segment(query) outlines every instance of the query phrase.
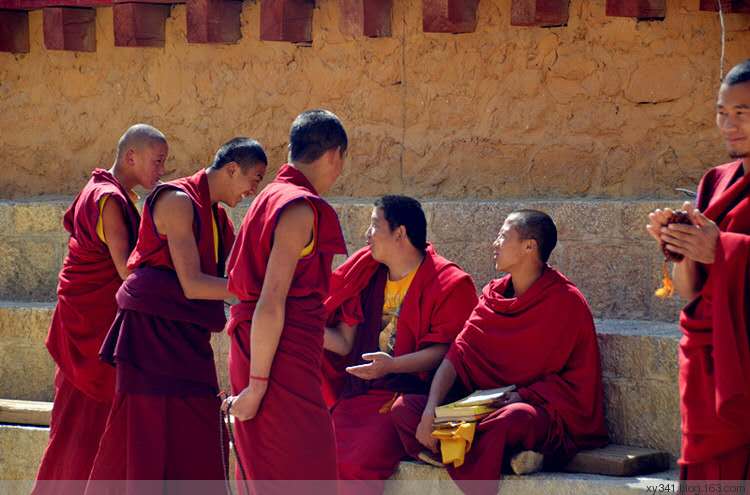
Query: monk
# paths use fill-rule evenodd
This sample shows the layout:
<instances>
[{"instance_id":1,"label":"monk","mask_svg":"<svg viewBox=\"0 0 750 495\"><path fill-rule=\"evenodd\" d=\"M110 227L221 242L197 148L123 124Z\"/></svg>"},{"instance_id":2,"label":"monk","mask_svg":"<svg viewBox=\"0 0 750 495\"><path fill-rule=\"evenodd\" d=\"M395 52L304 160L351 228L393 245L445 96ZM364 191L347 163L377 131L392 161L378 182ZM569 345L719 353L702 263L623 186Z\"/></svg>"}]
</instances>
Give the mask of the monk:
<instances>
[{"instance_id":1,"label":"monk","mask_svg":"<svg viewBox=\"0 0 750 495\"><path fill-rule=\"evenodd\" d=\"M516 391L508 393L498 402L499 409L485 417L477 424L475 437L461 467L449 467L449 473L464 491L470 493L497 493L501 470L515 454L514 470L519 474L533 472L543 465L551 468L562 466L581 449L600 447L607 443L608 437L604 421L603 392L598 344L591 312L583 295L569 280L547 263L557 239L556 226L547 214L533 210L519 210L507 217L493 245L496 270L508 274L484 286L479 302L441 364L432 382L428 397L407 395L399 399L393 407L392 414L408 452L415 457L424 447L436 453L437 441L432 435L436 407L441 404L457 380L467 392L516 385Z\"/></svg>"},{"instance_id":2,"label":"monk","mask_svg":"<svg viewBox=\"0 0 750 495\"><path fill-rule=\"evenodd\" d=\"M37 480L84 480L88 478L114 394L114 371L99 360L98 351L116 313L115 293L129 273L125 263L136 242L140 215L133 201L138 198L133 190L137 185L147 189L153 188L164 172L164 164L168 151L166 139L160 131L146 124L138 124L129 128L119 140L113 166L109 170L95 169L86 185L76 197L64 215L64 228L70 233L68 252L59 276L58 299L46 342L47 347L57 366L55 381L56 390L50 425L50 439L39 469ZM53 484L37 483L35 493L48 492ZM76 490L72 483L67 492L82 492L82 485Z\"/></svg>"},{"instance_id":3,"label":"monk","mask_svg":"<svg viewBox=\"0 0 750 495\"><path fill-rule=\"evenodd\" d=\"M331 487L296 484L291 488L280 483L257 483L262 480L336 480L335 445L331 420L321 392L321 365L325 316L323 302L328 295L333 255L346 253L346 246L336 212L320 195L328 192L343 169L349 139L338 116L326 110L311 110L300 114L291 125L289 141L289 163L282 166L274 180L255 198L242 223L235 248L228 262L229 288L241 302L232 307L228 330L231 340L229 367L233 394L222 405L235 416L235 440L239 455L238 478L242 477L242 467L257 493L289 493L289 489L329 492Z\"/></svg>"},{"instance_id":4,"label":"monk","mask_svg":"<svg viewBox=\"0 0 750 495\"><path fill-rule=\"evenodd\" d=\"M337 446L339 478L345 480L384 480L391 476L406 452L391 418L390 407L400 393L427 395L431 377L476 304L477 297L472 278L455 264L439 255L426 240L426 218L419 201L405 196L384 196L375 202L366 236L367 244L333 273L331 295L325 305L336 325L326 329L325 346L327 352L324 369L327 400L332 410ZM351 488L361 492L365 488L382 491L382 483L353 484Z\"/></svg>"},{"instance_id":5,"label":"monk","mask_svg":"<svg viewBox=\"0 0 750 495\"><path fill-rule=\"evenodd\" d=\"M657 241L666 243L666 248L685 257L674 265L674 285L681 298L689 302L680 314L680 327L683 334L679 348L681 414L682 418L681 480L746 480L750 479L750 351L748 332L750 257L750 97L750 59L736 66L725 76L718 93L716 121L730 156L735 161L710 169L701 179L695 204L685 203L692 225L665 225L673 210L657 209L649 215L648 231Z\"/></svg>"},{"instance_id":6,"label":"monk","mask_svg":"<svg viewBox=\"0 0 750 495\"><path fill-rule=\"evenodd\" d=\"M96 493L103 487L91 480L224 480L227 460L226 439L220 419L217 377L210 340L211 331L222 331L225 321L223 300L231 297L224 274L224 264L234 240L233 225L219 201L233 207L254 191L263 177L267 162L264 150L256 141L246 138L234 138L220 147L211 166L196 173L158 186L146 199L137 245L127 263L132 272L117 293L119 311L101 350L102 358L116 366L116 394L86 491ZM160 482L148 486L126 484L127 491L145 493L152 488L161 493Z\"/></svg>"}]
</instances>

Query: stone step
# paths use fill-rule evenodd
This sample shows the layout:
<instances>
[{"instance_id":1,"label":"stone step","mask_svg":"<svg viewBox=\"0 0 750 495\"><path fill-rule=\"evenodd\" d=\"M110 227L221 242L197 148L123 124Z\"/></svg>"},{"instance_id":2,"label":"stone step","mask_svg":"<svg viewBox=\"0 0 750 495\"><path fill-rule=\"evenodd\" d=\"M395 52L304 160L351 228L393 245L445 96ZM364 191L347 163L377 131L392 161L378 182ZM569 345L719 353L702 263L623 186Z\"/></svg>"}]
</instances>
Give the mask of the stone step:
<instances>
[{"instance_id":1,"label":"stone step","mask_svg":"<svg viewBox=\"0 0 750 495\"><path fill-rule=\"evenodd\" d=\"M661 282L661 254L645 231L647 213L657 207L679 205L676 201L638 200L530 200L523 201L432 200L424 202L429 228L428 236L440 253L453 260L474 276L478 289L494 277L490 247L507 213L521 207L542 209L552 215L558 225L560 242L551 260L579 286L589 300L597 317L676 321L679 303L677 299L664 301L654 298L653 293ZM57 275L66 251L66 236L60 223L69 198L17 201L0 201L0 299L54 301ZM369 222L372 200L351 199L331 199L339 213L350 252L364 245L364 234ZM244 203L230 212L237 225L248 206Z\"/></svg>"},{"instance_id":2,"label":"stone step","mask_svg":"<svg viewBox=\"0 0 750 495\"><path fill-rule=\"evenodd\" d=\"M635 477L614 477L590 474L546 472L522 476L511 475L506 477L502 487L502 494L552 494L556 495L588 493L620 495L641 492L659 483L673 483L676 478L676 471L667 471L645 476ZM28 493L31 485L29 481L35 478L39 462L46 446L50 428L0 424L0 478L3 482L4 493ZM460 493L449 477L446 470L414 462L406 461L401 463L396 473L386 484L386 494L395 495L417 493L434 494ZM16 483L8 482L17 479Z\"/></svg>"},{"instance_id":3,"label":"stone step","mask_svg":"<svg viewBox=\"0 0 750 495\"><path fill-rule=\"evenodd\" d=\"M594 474L545 472L522 476L511 475L506 477L502 487L502 494L568 494L591 493L620 495L620 494L641 492L658 483L672 483L676 478L676 471L665 471L649 475L636 477L614 477ZM5 484L11 480L34 480L39 463L47 443L50 428L0 424L0 480L4 481L4 487L16 488L3 493L28 493L30 487L28 483ZM386 494L429 493L460 493L450 479L446 470L411 461L406 461L401 463L397 471L386 485Z\"/></svg>"},{"instance_id":4,"label":"stone step","mask_svg":"<svg viewBox=\"0 0 750 495\"><path fill-rule=\"evenodd\" d=\"M632 477L617 477L591 474L573 473L544 472L521 476L509 475L504 478L499 492L503 495L576 495L585 494L608 495L631 495L648 491L655 493L654 486L670 486L673 493L677 487L678 472L671 470L646 476ZM458 495L462 493L451 480L446 470L415 462L402 462L395 474L386 485L385 495L398 495L412 493L423 495L454 494Z\"/></svg>"},{"instance_id":5,"label":"stone step","mask_svg":"<svg viewBox=\"0 0 750 495\"><path fill-rule=\"evenodd\" d=\"M49 426L52 407L52 403L48 402L4 399L0 399L0 423L36 426Z\"/></svg>"},{"instance_id":6,"label":"stone step","mask_svg":"<svg viewBox=\"0 0 750 495\"><path fill-rule=\"evenodd\" d=\"M679 404L677 380L677 345L680 334L674 323L623 320L597 320L597 327L601 352L608 426L614 443L666 450L676 457L679 452ZM53 400L54 365L44 346L44 341L53 309L52 305L43 303L21 303L4 301L0 303L0 398L47 401ZM223 389L228 390L227 363L229 340L225 333L213 335L213 343L220 383Z\"/></svg>"}]
</instances>

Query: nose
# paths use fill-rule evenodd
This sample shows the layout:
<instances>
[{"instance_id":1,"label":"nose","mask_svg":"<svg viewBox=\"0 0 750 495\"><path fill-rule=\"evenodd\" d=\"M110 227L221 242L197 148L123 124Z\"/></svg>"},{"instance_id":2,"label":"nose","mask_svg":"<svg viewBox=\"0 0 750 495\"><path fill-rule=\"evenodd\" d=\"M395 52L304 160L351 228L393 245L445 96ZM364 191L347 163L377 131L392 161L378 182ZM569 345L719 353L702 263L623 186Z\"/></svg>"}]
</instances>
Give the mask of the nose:
<instances>
[{"instance_id":1,"label":"nose","mask_svg":"<svg viewBox=\"0 0 750 495\"><path fill-rule=\"evenodd\" d=\"M367 241L371 241L370 240L372 236L372 226L370 226L366 229L365 233L365 237Z\"/></svg>"}]
</instances>

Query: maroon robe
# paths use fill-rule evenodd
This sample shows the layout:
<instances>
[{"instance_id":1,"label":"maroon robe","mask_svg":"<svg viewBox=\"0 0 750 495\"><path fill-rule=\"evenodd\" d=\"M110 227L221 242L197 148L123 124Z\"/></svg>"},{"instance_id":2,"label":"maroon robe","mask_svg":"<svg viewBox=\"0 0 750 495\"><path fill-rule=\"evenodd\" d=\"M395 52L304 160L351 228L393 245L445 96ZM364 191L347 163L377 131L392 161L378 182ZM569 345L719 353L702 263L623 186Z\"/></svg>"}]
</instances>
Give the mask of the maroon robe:
<instances>
[{"instance_id":1,"label":"maroon robe","mask_svg":"<svg viewBox=\"0 0 750 495\"><path fill-rule=\"evenodd\" d=\"M336 435L339 475L341 479L384 480L391 476L399 462L406 454L389 412L380 410L399 393L427 394L432 373L398 374L371 381L363 380L345 372L344 367L366 363L361 357L363 353L378 352L378 337L381 330L384 293L388 269L373 259L368 246L356 253L334 272L332 279L332 292L325 305L333 325L339 320L358 327L350 355L343 357L327 351L324 363L324 380L327 399L332 410ZM452 344L477 302L476 290L471 277L454 264L436 253L432 246L428 246L422 263L416 272L402 303L397 323L394 357L410 354L434 344Z\"/></svg>"},{"instance_id":2,"label":"maroon robe","mask_svg":"<svg viewBox=\"0 0 750 495\"><path fill-rule=\"evenodd\" d=\"M261 494L271 490L284 491L280 484L265 484L259 489L258 480L331 480L336 478L335 444L330 416L321 391L321 364L325 315L323 302L328 293L333 255L346 253L345 243L336 212L316 191L303 174L291 165L283 165L276 177L254 200L243 221L235 247L228 262L229 288L242 301L232 307L228 330L231 340L229 363L233 394L239 394L249 383L251 320L261 292L278 220L284 209L293 202L306 201L315 213L315 242L312 253L298 260L287 298L284 325L270 372L268 387L257 414L252 420L235 422L235 436L240 458L248 476Z\"/></svg>"},{"instance_id":3,"label":"maroon robe","mask_svg":"<svg viewBox=\"0 0 750 495\"><path fill-rule=\"evenodd\" d=\"M164 190L178 190L187 194L194 205L193 228L200 258L201 272L214 276L223 276L223 263L233 243L233 227L222 207L211 203L206 172L202 170L194 175L161 185L147 197L137 245L127 265L133 271L117 293L119 311L101 350L102 359L116 365L116 396L92 471L88 489L95 493L100 487L92 480L106 480L223 479L226 460L226 437L220 422L217 376L210 341L211 332L222 331L225 321L223 301L189 300L185 297L172 263L166 238L157 233L152 216L154 204ZM219 235L219 258L217 262L212 223L212 214L216 219Z\"/></svg>"},{"instance_id":4,"label":"maroon robe","mask_svg":"<svg viewBox=\"0 0 750 495\"><path fill-rule=\"evenodd\" d=\"M84 480L88 478L114 393L114 370L99 360L98 351L116 313L115 293L122 283L107 246L97 235L97 225L100 219L99 201L106 196L120 208L129 237L130 249L135 246L138 231L139 213L125 189L111 173L102 169L92 171L91 178L64 214L64 227L70 233L68 252L59 276L58 299L46 342L47 347L57 366L55 382L56 390L50 426L50 439L37 475L37 480ZM38 485L34 493L45 491Z\"/></svg>"},{"instance_id":5,"label":"maroon robe","mask_svg":"<svg viewBox=\"0 0 750 495\"><path fill-rule=\"evenodd\" d=\"M603 394L599 350L592 316L585 298L569 280L553 268L547 266L538 280L521 297L505 297L511 276L490 282L483 290L479 303L446 356L456 370L458 380L470 391L516 384L523 402L504 407L479 422L473 445L461 467L448 469L455 480L495 480L477 487L476 491L496 493L503 463L513 451L532 449L545 454L545 465L552 468L564 465L578 450L604 446L608 441L604 418ZM396 404L393 412L401 426L411 427L403 436L413 436L420 419L409 413L409 408Z\"/></svg>"},{"instance_id":6,"label":"maroon robe","mask_svg":"<svg viewBox=\"0 0 750 495\"><path fill-rule=\"evenodd\" d=\"M679 320L683 336L680 343L680 386L682 426L681 478L695 480L750 479L750 422L747 415L750 410L750 350L748 338L750 283L750 175L744 174L741 160L710 169L700 183L696 205L708 218L716 222L721 229L714 264L698 266L706 278L699 295L685 307Z\"/></svg>"}]
</instances>

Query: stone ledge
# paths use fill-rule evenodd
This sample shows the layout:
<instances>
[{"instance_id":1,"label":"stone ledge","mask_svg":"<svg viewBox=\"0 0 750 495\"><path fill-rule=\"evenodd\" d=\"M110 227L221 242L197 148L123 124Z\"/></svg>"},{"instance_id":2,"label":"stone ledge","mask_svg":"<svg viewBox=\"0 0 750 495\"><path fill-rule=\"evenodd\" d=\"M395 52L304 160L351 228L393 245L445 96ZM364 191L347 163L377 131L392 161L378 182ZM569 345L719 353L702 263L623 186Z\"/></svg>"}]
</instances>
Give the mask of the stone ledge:
<instances>
[{"instance_id":1,"label":"stone ledge","mask_svg":"<svg viewBox=\"0 0 750 495\"><path fill-rule=\"evenodd\" d=\"M644 229L646 214L657 206L677 205L673 202L652 200L627 201L621 200L548 200L531 199L524 201L455 201L435 200L423 201L429 224L428 236L441 254L455 261L471 274L479 289L495 276L491 260L490 247L505 216L514 209L528 207L545 210L553 216L559 228L559 244L550 260L577 284L587 297L596 317L675 321L681 304L678 299L660 300L652 295L661 282L661 254ZM53 301L59 269L66 252L66 236L60 221L69 201L60 199L22 201L0 201L0 299ZM365 198L335 198L330 200L339 213L350 252L364 245L364 233L368 225L372 201ZM230 212L238 226L248 206L244 203Z\"/></svg>"}]
</instances>

